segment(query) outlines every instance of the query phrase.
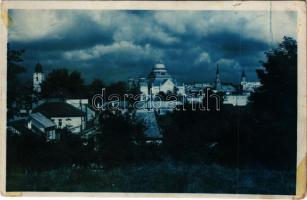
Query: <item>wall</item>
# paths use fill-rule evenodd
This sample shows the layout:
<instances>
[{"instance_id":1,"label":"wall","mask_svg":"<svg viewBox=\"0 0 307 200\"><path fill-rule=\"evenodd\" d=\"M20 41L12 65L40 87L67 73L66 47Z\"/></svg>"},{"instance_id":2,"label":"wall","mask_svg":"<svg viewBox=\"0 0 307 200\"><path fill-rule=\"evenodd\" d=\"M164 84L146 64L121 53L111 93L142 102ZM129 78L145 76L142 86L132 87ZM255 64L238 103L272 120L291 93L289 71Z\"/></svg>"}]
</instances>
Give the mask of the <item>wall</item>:
<instances>
[{"instance_id":1,"label":"wall","mask_svg":"<svg viewBox=\"0 0 307 200\"><path fill-rule=\"evenodd\" d=\"M41 92L41 84L44 80L44 74L42 73L34 73L33 76L33 90L37 92Z\"/></svg>"},{"instance_id":2,"label":"wall","mask_svg":"<svg viewBox=\"0 0 307 200\"><path fill-rule=\"evenodd\" d=\"M92 106L88 104L88 99L67 99L66 102L67 103L73 106L78 109L79 109L85 113L86 113L86 120L89 121L94 119L95 118L95 114L96 114L94 110L91 109L87 106Z\"/></svg>"},{"instance_id":3,"label":"wall","mask_svg":"<svg viewBox=\"0 0 307 200\"><path fill-rule=\"evenodd\" d=\"M166 94L169 92L174 92L174 86L175 86L173 82L169 80L168 79L165 83L160 86L160 91L164 92Z\"/></svg>"},{"instance_id":4,"label":"wall","mask_svg":"<svg viewBox=\"0 0 307 200\"><path fill-rule=\"evenodd\" d=\"M57 128L63 128L67 127L68 128L74 133L80 133L83 128L84 130L85 124L83 117L52 117L51 120L56 124ZM60 127L60 120L62 121L62 125Z\"/></svg>"}]
</instances>

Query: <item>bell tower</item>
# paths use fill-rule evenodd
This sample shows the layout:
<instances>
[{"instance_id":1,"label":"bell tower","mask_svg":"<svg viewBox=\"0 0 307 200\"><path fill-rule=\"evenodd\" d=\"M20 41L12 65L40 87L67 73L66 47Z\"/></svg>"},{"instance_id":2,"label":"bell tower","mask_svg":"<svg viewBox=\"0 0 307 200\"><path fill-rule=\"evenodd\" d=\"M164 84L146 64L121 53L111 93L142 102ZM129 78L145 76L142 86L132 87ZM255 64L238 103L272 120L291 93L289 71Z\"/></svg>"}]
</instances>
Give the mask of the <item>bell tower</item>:
<instances>
[{"instance_id":1,"label":"bell tower","mask_svg":"<svg viewBox=\"0 0 307 200\"><path fill-rule=\"evenodd\" d=\"M35 70L33 76L33 92L36 93L41 93L42 89L42 84L45 78L44 75L42 67L42 65L38 62L35 66Z\"/></svg>"},{"instance_id":2,"label":"bell tower","mask_svg":"<svg viewBox=\"0 0 307 200\"><path fill-rule=\"evenodd\" d=\"M246 84L246 80L245 69L243 69L242 72L241 76L241 80L240 84L241 86L241 90L244 91L245 89Z\"/></svg>"}]
</instances>

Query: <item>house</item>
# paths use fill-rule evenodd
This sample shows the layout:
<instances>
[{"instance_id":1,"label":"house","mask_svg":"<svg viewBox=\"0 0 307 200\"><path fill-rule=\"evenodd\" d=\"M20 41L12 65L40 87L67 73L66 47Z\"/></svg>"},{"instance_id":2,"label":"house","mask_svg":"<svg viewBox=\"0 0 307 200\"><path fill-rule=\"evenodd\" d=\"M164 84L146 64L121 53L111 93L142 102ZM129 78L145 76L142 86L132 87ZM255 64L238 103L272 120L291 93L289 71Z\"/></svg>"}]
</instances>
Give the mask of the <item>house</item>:
<instances>
[{"instance_id":1,"label":"house","mask_svg":"<svg viewBox=\"0 0 307 200\"><path fill-rule=\"evenodd\" d=\"M80 133L84 130L86 121L85 122L86 115L84 112L69 104L65 102L58 101L52 102L46 102L40 105L33 109L32 113L38 113L38 112L42 114L48 118L56 124L56 128L63 129L61 128L66 128L72 132L73 133Z\"/></svg>"},{"instance_id":2,"label":"house","mask_svg":"<svg viewBox=\"0 0 307 200\"><path fill-rule=\"evenodd\" d=\"M7 127L8 133L13 134L19 135L24 134L32 134L32 133L27 127L27 123L26 119L21 119L17 120L11 121L7 123Z\"/></svg>"},{"instance_id":3,"label":"house","mask_svg":"<svg viewBox=\"0 0 307 200\"><path fill-rule=\"evenodd\" d=\"M55 140L59 138L58 137L56 133L56 124L41 113L32 113L28 116L30 116L30 118L28 122L28 128L34 132L40 134L45 134L46 136L47 141Z\"/></svg>"},{"instance_id":4,"label":"house","mask_svg":"<svg viewBox=\"0 0 307 200\"><path fill-rule=\"evenodd\" d=\"M66 99L65 102L84 112L85 114L85 118L86 122L92 121L95 118L96 114L94 110L93 110L91 105L89 104L88 99Z\"/></svg>"}]
</instances>

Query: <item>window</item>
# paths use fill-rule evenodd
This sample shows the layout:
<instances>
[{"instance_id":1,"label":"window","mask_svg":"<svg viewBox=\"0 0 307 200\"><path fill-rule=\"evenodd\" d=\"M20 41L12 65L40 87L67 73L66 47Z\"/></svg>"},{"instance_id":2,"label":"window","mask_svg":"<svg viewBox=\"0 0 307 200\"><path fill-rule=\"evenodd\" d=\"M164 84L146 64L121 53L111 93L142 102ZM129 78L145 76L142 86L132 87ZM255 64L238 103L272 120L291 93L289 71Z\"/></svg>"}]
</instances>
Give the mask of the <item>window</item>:
<instances>
[{"instance_id":1,"label":"window","mask_svg":"<svg viewBox=\"0 0 307 200\"><path fill-rule=\"evenodd\" d=\"M59 119L58 122L59 127L62 127L62 119Z\"/></svg>"},{"instance_id":2,"label":"window","mask_svg":"<svg viewBox=\"0 0 307 200\"><path fill-rule=\"evenodd\" d=\"M36 76L36 81L38 81L38 76Z\"/></svg>"}]
</instances>

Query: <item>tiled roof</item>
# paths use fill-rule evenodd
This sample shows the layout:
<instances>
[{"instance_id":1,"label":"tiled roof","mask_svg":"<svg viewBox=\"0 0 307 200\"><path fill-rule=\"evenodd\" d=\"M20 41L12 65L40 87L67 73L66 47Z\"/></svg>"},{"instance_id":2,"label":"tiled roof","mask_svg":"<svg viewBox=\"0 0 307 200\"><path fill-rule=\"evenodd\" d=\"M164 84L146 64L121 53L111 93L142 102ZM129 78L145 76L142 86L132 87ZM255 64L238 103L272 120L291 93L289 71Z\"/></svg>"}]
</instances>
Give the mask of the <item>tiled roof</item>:
<instances>
[{"instance_id":1,"label":"tiled roof","mask_svg":"<svg viewBox=\"0 0 307 200\"><path fill-rule=\"evenodd\" d=\"M47 117L81 117L85 115L86 114L82 111L76 108L71 105L64 102L46 102L33 109L33 113L41 112L39 113L41 113Z\"/></svg>"},{"instance_id":2,"label":"tiled roof","mask_svg":"<svg viewBox=\"0 0 307 200\"><path fill-rule=\"evenodd\" d=\"M24 134L32 134L32 130L31 132L26 126L27 121L24 119L19 120L11 121L7 123L7 127L12 127L18 131Z\"/></svg>"},{"instance_id":3,"label":"tiled roof","mask_svg":"<svg viewBox=\"0 0 307 200\"><path fill-rule=\"evenodd\" d=\"M31 115L30 113L30 117L37 121L40 124L45 128L54 127L57 125L49 119L47 117L40 113L32 113Z\"/></svg>"},{"instance_id":4,"label":"tiled roof","mask_svg":"<svg viewBox=\"0 0 307 200\"><path fill-rule=\"evenodd\" d=\"M147 128L144 133L147 138L156 139L158 139L163 137L160 133L159 127L156 119L154 111L142 110L138 110L136 113L136 119L138 120L142 120L144 121Z\"/></svg>"}]
</instances>

